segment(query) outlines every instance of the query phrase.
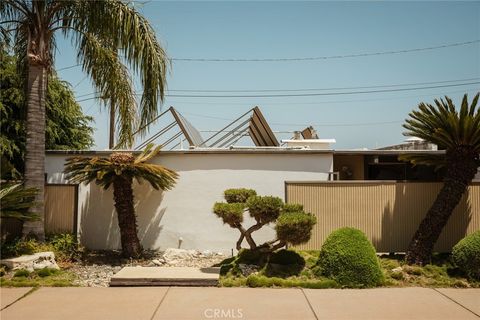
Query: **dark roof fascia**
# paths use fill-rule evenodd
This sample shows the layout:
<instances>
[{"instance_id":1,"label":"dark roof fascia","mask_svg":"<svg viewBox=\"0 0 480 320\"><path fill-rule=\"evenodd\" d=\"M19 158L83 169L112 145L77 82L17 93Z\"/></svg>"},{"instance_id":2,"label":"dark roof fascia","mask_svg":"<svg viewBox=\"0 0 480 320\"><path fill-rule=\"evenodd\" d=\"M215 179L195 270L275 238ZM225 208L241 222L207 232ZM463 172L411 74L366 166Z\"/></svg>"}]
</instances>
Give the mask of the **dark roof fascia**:
<instances>
[{"instance_id":1,"label":"dark roof fascia","mask_svg":"<svg viewBox=\"0 0 480 320\"><path fill-rule=\"evenodd\" d=\"M335 150L333 155L390 155L413 154L432 154L436 155L445 154L445 150Z\"/></svg>"},{"instance_id":2,"label":"dark roof fascia","mask_svg":"<svg viewBox=\"0 0 480 320\"><path fill-rule=\"evenodd\" d=\"M300 149L264 149L261 148L257 149L210 149L212 150L205 149L197 150L199 149L187 150L170 150L160 151L160 154L187 154L191 155L198 154L333 154L334 150L322 150ZM58 155L77 156L75 155L84 156L107 156L114 152L122 151L137 154L141 153L141 151L124 150L117 150L113 151L107 150L47 150L45 155Z\"/></svg>"}]
</instances>

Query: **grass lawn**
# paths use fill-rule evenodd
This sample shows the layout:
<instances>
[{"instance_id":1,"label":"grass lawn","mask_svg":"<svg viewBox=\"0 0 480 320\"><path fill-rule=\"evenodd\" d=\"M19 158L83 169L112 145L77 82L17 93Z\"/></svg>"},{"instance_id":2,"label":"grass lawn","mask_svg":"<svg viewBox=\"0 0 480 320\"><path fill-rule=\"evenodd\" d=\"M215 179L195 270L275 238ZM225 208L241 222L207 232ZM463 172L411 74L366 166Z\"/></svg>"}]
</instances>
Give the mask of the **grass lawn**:
<instances>
[{"instance_id":1,"label":"grass lawn","mask_svg":"<svg viewBox=\"0 0 480 320\"><path fill-rule=\"evenodd\" d=\"M8 273L0 277L0 287L60 287L75 286L74 282L77 278L75 274L69 271L48 269L42 269L30 273L25 270L18 270L15 272Z\"/></svg>"},{"instance_id":2,"label":"grass lawn","mask_svg":"<svg viewBox=\"0 0 480 320\"><path fill-rule=\"evenodd\" d=\"M320 251L296 251L304 259L304 264L282 264L263 262L256 269L254 265L254 258L238 259L231 258L224 260L220 280L220 286L229 287L247 286L252 287L292 287L315 288L342 288L339 284L333 280L322 276L320 270L316 265ZM449 255L442 254L434 256L432 263L423 267L404 265L404 255L386 255L379 257L381 266L385 279L383 286L390 287L420 286L425 287L453 287L460 288L473 287L480 288L480 282L469 280L456 268L450 263ZM254 272L247 276L241 269L250 268Z\"/></svg>"}]
</instances>

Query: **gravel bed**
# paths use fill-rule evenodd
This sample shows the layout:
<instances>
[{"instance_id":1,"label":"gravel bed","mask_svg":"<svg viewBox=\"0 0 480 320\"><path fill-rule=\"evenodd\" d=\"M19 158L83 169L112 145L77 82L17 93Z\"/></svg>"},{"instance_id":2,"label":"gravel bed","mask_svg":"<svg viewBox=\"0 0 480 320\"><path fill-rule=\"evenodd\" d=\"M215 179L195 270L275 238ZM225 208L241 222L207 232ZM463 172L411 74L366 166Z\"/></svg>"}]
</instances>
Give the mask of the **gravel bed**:
<instances>
[{"instance_id":1,"label":"gravel bed","mask_svg":"<svg viewBox=\"0 0 480 320\"><path fill-rule=\"evenodd\" d=\"M91 253L87 258L80 262L73 263L69 266L68 270L76 274L79 278L73 283L78 286L97 287L108 287L112 276L126 266L160 267L211 267L225 259L225 255L208 251L201 252L196 250L167 249L167 253L163 252L149 252L145 255L149 258L138 260L130 260L121 258L119 252L97 252Z\"/></svg>"}]
</instances>

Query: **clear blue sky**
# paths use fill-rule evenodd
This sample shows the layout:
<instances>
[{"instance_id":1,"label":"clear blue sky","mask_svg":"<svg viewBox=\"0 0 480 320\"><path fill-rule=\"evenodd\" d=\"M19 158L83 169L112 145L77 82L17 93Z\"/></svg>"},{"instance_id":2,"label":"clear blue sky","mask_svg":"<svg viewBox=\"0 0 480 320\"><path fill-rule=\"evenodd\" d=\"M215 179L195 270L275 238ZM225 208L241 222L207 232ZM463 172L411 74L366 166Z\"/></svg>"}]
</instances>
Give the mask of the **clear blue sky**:
<instances>
[{"instance_id":1,"label":"clear blue sky","mask_svg":"<svg viewBox=\"0 0 480 320\"><path fill-rule=\"evenodd\" d=\"M286 58L326 56L419 48L480 39L480 2L343 2L339 3L327 2L152 2L147 3L140 9L150 21L169 56L175 58ZM168 80L168 89L231 90L294 89L370 86L440 81L480 77L480 43L428 51L389 55L299 62L174 62ZM173 105L200 130L217 130L229 122L218 118L232 119L256 105L260 106L273 130L286 131L299 130L312 124L322 138L333 138L337 139L336 149L384 146L403 141L401 124L409 112L421 101L429 101L446 94L458 101L465 91L472 96L480 88L477 84L468 86L399 92L330 96L263 98L167 98L162 108ZM85 112L95 117L95 149L105 149L108 143L108 112L92 99L81 103ZM72 84L77 95L84 95L95 91L79 67L59 71L60 76ZM59 40L55 67L60 68L76 64L75 55L69 41ZM280 134L279 138L287 138L292 134Z\"/></svg>"}]
</instances>

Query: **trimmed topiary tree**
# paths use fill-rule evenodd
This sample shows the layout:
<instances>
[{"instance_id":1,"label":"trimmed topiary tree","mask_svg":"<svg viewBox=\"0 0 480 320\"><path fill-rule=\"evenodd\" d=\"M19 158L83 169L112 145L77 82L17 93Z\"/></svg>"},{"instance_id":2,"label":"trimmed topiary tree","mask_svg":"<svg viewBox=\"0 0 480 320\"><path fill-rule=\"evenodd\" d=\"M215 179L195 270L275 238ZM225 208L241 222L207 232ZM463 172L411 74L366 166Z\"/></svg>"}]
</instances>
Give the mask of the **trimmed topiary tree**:
<instances>
[{"instance_id":1,"label":"trimmed topiary tree","mask_svg":"<svg viewBox=\"0 0 480 320\"><path fill-rule=\"evenodd\" d=\"M333 279L344 286L351 287L373 287L379 285L383 282L384 278L375 250L373 246L362 231L352 228L341 228L331 233L323 244L318 261L319 272L325 276Z\"/></svg>"},{"instance_id":2,"label":"trimmed topiary tree","mask_svg":"<svg viewBox=\"0 0 480 320\"><path fill-rule=\"evenodd\" d=\"M271 196L258 196L254 190L250 189L229 189L224 192L224 197L227 202L218 202L214 204L213 211L223 222L231 227L239 230L240 236L236 244L237 251L242 249L242 244L245 239L251 250L258 250L264 252L272 252L289 244L296 245L307 242L310 238L312 229L316 222L316 218L312 215L303 211L303 206L296 204L284 204L280 198ZM252 236L252 233L260 229L265 225L276 222L277 238L260 245L257 245ZM248 228L243 226L245 211L257 222Z\"/></svg>"},{"instance_id":3,"label":"trimmed topiary tree","mask_svg":"<svg viewBox=\"0 0 480 320\"><path fill-rule=\"evenodd\" d=\"M452 259L455 265L459 267L470 279L480 280L480 230L467 236L462 239L453 247L452 252Z\"/></svg>"}]
</instances>

